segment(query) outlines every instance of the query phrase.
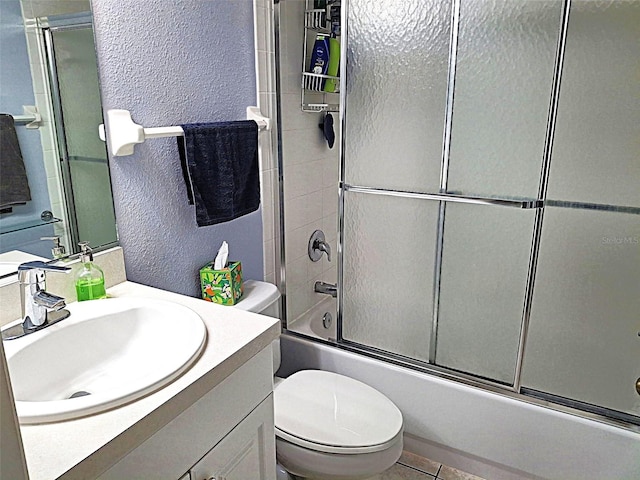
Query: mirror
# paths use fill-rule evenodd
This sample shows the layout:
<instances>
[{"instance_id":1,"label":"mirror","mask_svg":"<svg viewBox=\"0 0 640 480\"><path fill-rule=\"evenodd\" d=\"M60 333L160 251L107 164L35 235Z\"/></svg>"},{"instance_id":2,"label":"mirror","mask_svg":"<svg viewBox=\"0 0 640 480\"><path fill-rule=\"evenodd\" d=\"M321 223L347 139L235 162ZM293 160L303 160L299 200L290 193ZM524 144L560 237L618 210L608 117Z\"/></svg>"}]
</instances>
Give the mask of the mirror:
<instances>
[{"instance_id":1,"label":"mirror","mask_svg":"<svg viewBox=\"0 0 640 480\"><path fill-rule=\"evenodd\" d=\"M0 277L12 274L19 263L30 260L58 258L78 252L78 241L89 241L94 249L106 248L118 242L105 143L98 138L98 125L103 122L89 0L1 0L0 8L0 113L14 116L13 129L9 117L2 118L2 139L0 145L0 180L2 191L0 198L0 249ZM57 236L63 249L53 250ZM18 154L12 147L16 142L19 147Z\"/></svg>"}]
</instances>

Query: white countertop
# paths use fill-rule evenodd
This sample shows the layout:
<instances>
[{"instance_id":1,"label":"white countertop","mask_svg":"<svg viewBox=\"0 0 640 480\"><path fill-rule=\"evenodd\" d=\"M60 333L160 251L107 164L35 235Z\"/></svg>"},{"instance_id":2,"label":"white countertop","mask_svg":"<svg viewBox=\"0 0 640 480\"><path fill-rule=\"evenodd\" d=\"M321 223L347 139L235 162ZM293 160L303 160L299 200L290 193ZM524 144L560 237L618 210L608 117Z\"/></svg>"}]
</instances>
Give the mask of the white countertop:
<instances>
[{"instance_id":1,"label":"white countertop","mask_svg":"<svg viewBox=\"0 0 640 480\"><path fill-rule=\"evenodd\" d=\"M160 390L131 403L103 413L68 421L48 424L20 426L30 480L49 480L58 478L87 480L101 474L230 375L247 361L277 338L280 332L280 323L277 319L214 304L198 299L160 290L131 282L125 282L108 289L109 296L116 297L132 296L161 299L175 302L189 307L201 316L207 328L207 341L204 351L196 363L179 378Z\"/></svg>"}]
</instances>

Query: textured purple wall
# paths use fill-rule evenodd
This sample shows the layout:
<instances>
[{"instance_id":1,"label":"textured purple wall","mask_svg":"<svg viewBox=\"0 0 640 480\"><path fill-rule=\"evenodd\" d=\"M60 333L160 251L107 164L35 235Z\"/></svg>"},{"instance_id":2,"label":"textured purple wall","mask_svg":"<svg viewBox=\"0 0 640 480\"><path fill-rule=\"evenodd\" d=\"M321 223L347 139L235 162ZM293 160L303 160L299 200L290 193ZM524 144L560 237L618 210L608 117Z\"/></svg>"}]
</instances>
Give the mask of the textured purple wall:
<instances>
[{"instance_id":1,"label":"textured purple wall","mask_svg":"<svg viewBox=\"0 0 640 480\"><path fill-rule=\"evenodd\" d=\"M92 5L104 109L129 109L135 122L147 127L176 125L188 123L244 119L247 105L256 105L252 0L93 0ZM175 138L150 140L135 147L135 155L109 158L119 238L125 252L127 279L191 296L199 296L198 269L212 259L223 239L229 241L231 260L242 260L244 279L263 279L261 211L224 224L200 228L196 227L194 207L188 205L185 186L182 178Z\"/></svg>"}]
</instances>

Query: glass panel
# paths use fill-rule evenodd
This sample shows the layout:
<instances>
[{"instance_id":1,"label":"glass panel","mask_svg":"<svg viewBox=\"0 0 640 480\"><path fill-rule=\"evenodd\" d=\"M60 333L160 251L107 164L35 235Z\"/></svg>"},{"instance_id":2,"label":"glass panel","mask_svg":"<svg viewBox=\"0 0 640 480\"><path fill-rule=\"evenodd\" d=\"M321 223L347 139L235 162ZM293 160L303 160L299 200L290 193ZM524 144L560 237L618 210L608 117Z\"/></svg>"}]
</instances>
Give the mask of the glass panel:
<instances>
[{"instance_id":1,"label":"glass panel","mask_svg":"<svg viewBox=\"0 0 640 480\"><path fill-rule=\"evenodd\" d=\"M530 198L537 196L544 146L549 104L553 79L556 47L561 21L562 2L555 0L500 0L489 2L485 0L466 0L461 3L459 39L456 69L454 108L450 157L448 191L467 194Z\"/></svg>"},{"instance_id":2,"label":"glass panel","mask_svg":"<svg viewBox=\"0 0 640 480\"><path fill-rule=\"evenodd\" d=\"M638 316L640 311L640 218L636 215L588 210L575 210L551 207L546 209L523 372L522 386L640 416L640 399L635 389L635 383L639 376L640 341Z\"/></svg>"},{"instance_id":3,"label":"glass panel","mask_svg":"<svg viewBox=\"0 0 640 480\"><path fill-rule=\"evenodd\" d=\"M535 210L522 210L504 207L469 205L448 203L446 209L437 339L436 364L510 384L513 383L524 302Z\"/></svg>"},{"instance_id":4,"label":"glass panel","mask_svg":"<svg viewBox=\"0 0 640 480\"><path fill-rule=\"evenodd\" d=\"M349 192L345 192L345 219L343 279L343 308L342 323L344 339L375 347L412 358L428 361L433 299L434 256L437 228L438 202Z\"/></svg>"},{"instance_id":5,"label":"glass panel","mask_svg":"<svg viewBox=\"0 0 640 480\"><path fill-rule=\"evenodd\" d=\"M551 165L548 198L560 200L617 205L640 206L640 163L638 156L640 145L640 88L638 59L640 55L640 1L599 2L580 0L572 0L571 9L553 154Z\"/></svg>"},{"instance_id":6,"label":"glass panel","mask_svg":"<svg viewBox=\"0 0 640 480\"><path fill-rule=\"evenodd\" d=\"M98 125L102 123L102 111L92 28L52 31L63 116L65 137L69 161L74 202L80 240L90 242L92 247L103 245L116 241L115 219L105 143L98 138Z\"/></svg>"},{"instance_id":7,"label":"glass panel","mask_svg":"<svg viewBox=\"0 0 640 480\"><path fill-rule=\"evenodd\" d=\"M439 191L439 185L443 131L446 99L451 7L450 1L428 0L351 0L348 4L348 24L346 130L349 140L346 144L345 178L348 184L414 191Z\"/></svg>"}]
</instances>

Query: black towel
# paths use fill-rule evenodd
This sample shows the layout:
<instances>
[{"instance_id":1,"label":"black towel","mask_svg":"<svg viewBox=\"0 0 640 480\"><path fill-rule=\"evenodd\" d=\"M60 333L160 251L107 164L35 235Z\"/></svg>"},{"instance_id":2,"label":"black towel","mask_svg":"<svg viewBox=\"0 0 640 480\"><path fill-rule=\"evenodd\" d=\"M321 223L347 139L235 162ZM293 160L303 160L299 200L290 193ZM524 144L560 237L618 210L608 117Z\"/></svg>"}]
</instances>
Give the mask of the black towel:
<instances>
[{"instance_id":1,"label":"black towel","mask_svg":"<svg viewBox=\"0 0 640 480\"><path fill-rule=\"evenodd\" d=\"M190 204L196 204L196 221L198 226L206 226L229 221L257 210L260 203L260 186L258 162L258 125L253 121L243 121L182 125L185 134L183 138L178 136L178 147Z\"/></svg>"},{"instance_id":2,"label":"black towel","mask_svg":"<svg viewBox=\"0 0 640 480\"><path fill-rule=\"evenodd\" d=\"M14 124L14 120L12 116L7 114L0 114L0 210L4 213L11 210L11 206L23 204L31 200L30 190L25 168Z\"/></svg>"}]
</instances>

